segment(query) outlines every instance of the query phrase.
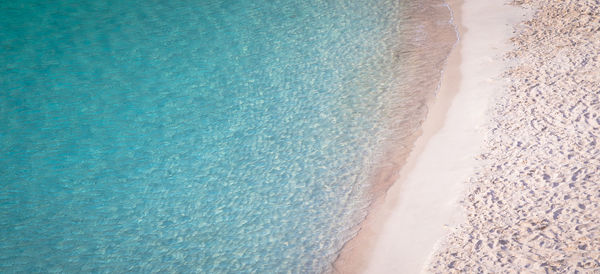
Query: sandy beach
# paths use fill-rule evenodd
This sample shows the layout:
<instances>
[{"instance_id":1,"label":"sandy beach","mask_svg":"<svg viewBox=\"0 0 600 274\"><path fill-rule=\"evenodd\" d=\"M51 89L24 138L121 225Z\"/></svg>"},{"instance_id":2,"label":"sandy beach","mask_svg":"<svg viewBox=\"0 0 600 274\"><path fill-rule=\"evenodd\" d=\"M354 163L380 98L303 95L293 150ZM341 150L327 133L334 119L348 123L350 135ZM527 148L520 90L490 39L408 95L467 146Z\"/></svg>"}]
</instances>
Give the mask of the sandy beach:
<instances>
[{"instance_id":1,"label":"sandy beach","mask_svg":"<svg viewBox=\"0 0 600 274\"><path fill-rule=\"evenodd\" d=\"M345 246L333 269L340 273L365 273L538 272L589 272L600 271L600 187L598 175L600 148L596 142L600 123L600 62L597 55L600 50L600 11L596 1L505 1L449 0L461 40L449 56L437 98L431 105L422 132L396 182L372 208L358 235Z\"/></svg>"},{"instance_id":2,"label":"sandy beach","mask_svg":"<svg viewBox=\"0 0 600 274\"><path fill-rule=\"evenodd\" d=\"M600 124L600 61L597 56L600 49L600 8L597 1L544 1L516 1L520 4L536 11L533 17L517 27L513 41L514 49L507 54L507 60L511 65L505 72L505 77L510 80L510 85L496 101L482 151L478 158L481 166L469 182L463 205L467 214L466 221L448 237L434 256L427 272L439 273L462 272L525 272L600 273L600 179L598 169L600 162L600 148L597 143Z\"/></svg>"},{"instance_id":3,"label":"sandy beach","mask_svg":"<svg viewBox=\"0 0 600 274\"><path fill-rule=\"evenodd\" d=\"M485 136L485 126L489 119L489 111L494 100L507 84L501 78L505 64L502 57L510 48L509 38L512 34L512 26L525 19L523 10L506 4L503 0L488 1L454 0L449 2L460 39L448 58L437 97L430 105L428 115L422 127L422 133L415 143L410 155L397 180L382 199L376 202L372 208L358 235L344 248L334 268L341 273L417 273L421 271L440 240L464 220L464 213L458 203L465 189L465 183L473 173L477 164L476 158Z\"/></svg>"}]
</instances>

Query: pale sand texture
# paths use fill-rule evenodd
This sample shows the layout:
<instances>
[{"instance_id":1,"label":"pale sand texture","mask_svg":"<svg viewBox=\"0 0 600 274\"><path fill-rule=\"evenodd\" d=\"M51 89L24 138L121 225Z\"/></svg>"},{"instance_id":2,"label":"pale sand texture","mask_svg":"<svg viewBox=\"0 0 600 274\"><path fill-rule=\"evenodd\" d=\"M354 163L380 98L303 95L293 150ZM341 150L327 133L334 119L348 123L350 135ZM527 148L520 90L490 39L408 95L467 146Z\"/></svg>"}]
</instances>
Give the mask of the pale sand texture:
<instances>
[{"instance_id":1,"label":"pale sand texture","mask_svg":"<svg viewBox=\"0 0 600 274\"><path fill-rule=\"evenodd\" d=\"M512 26L523 19L522 10L505 4L504 0L465 0L461 7L461 1L450 1L461 36L460 42L449 57L438 96L431 106L421 134L397 181L388 191L384 200L375 205L358 235L342 253L335 265L337 271L343 273L417 273L422 270L436 243L463 219L458 201L464 190L464 182L474 173L475 159L483 140L491 99L504 88L501 74L505 66L501 56L508 51Z\"/></svg>"},{"instance_id":2,"label":"pale sand texture","mask_svg":"<svg viewBox=\"0 0 600 274\"><path fill-rule=\"evenodd\" d=\"M498 101L479 162L481 167L474 178L470 180L464 203L467 214L466 223L450 235L445 243L432 259L428 271L438 273L520 273L600 273L600 143L600 37L600 0L534 0L525 2L538 10L533 18L520 25L516 36L512 39L516 49L507 56L514 66L505 73L512 83Z\"/></svg>"}]
</instances>

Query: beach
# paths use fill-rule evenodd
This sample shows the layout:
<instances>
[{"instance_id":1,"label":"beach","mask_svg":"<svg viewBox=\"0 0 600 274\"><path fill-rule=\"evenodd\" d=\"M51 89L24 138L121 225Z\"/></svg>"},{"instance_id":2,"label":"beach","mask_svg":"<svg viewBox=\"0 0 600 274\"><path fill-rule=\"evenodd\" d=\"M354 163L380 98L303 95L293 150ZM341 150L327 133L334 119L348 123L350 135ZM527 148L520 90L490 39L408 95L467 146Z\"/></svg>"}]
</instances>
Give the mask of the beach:
<instances>
[{"instance_id":1,"label":"beach","mask_svg":"<svg viewBox=\"0 0 600 274\"><path fill-rule=\"evenodd\" d=\"M483 0L221 1L43 1L3 1L1 5L0 106L0 273L157 273L514 273L600 273L600 56L600 0Z\"/></svg>"},{"instance_id":2,"label":"beach","mask_svg":"<svg viewBox=\"0 0 600 274\"><path fill-rule=\"evenodd\" d=\"M421 132L397 180L384 196L374 203L357 236L344 247L334 267L338 273L396 273L511 272L576 271L591 272L600 270L600 189L597 172L599 152L596 136L600 124L598 98L600 77L597 53L600 48L600 18L597 4L592 1L465 1L449 1L460 38L447 60L437 98L429 104L429 111Z\"/></svg>"},{"instance_id":3,"label":"beach","mask_svg":"<svg viewBox=\"0 0 600 274\"><path fill-rule=\"evenodd\" d=\"M519 1L518 5L525 5L536 12L533 17L517 27L515 35L511 40L515 48L507 54L507 61L511 64L504 75L511 82L493 107L492 118L478 162L483 163L468 183L463 205L467 214L466 222L450 234L433 258L428 270L437 273L464 272L526 272L597 273L600 269L600 187L598 173L600 149L597 143L600 110L599 99L600 76L598 54L600 47L600 14L597 1Z\"/></svg>"}]
</instances>

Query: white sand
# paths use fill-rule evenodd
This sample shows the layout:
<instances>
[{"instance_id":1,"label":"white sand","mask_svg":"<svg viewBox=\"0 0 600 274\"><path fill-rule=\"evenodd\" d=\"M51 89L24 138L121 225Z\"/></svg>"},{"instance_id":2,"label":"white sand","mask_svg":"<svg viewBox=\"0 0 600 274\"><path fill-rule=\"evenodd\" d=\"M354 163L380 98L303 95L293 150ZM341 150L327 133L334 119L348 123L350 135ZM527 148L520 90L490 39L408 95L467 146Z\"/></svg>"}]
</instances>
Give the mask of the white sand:
<instances>
[{"instance_id":1,"label":"white sand","mask_svg":"<svg viewBox=\"0 0 600 274\"><path fill-rule=\"evenodd\" d=\"M363 239L351 247L356 255L344 255L336 264L336 270L345 273L417 273L422 271L437 244L464 219L458 201L462 198L468 178L473 174L477 163L475 159L483 142L490 106L499 93L505 89L505 82L501 80L501 73L507 68L502 56L510 50L509 38L512 34L512 26L525 19L523 10L506 4L506 0L451 0L450 4L460 33L460 42L450 55L443 77L438 97L431 107L423 127L423 134L416 142L413 150L397 181L388 191L384 201L374 206L358 237ZM352 268L344 267L352 264Z\"/></svg>"},{"instance_id":2,"label":"white sand","mask_svg":"<svg viewBox=\"0 0 600 274\"><path fill-rule=\"evenodd\" d=\"M466 210L466 221L449 235L432 258L428 271L438 273L600 273L600 57L600 6L598 0L521 0L516 3L527 3L537 10L532 19L520 24L512 40L516 48L507 55L513 64L504 75L511 83L497 100L479 161L481 165L468 183L468 189L462 204ZM464 91L477 87L465 84ZM465 41L465 53L470 42Z\"/></svg>"}]
</instances>

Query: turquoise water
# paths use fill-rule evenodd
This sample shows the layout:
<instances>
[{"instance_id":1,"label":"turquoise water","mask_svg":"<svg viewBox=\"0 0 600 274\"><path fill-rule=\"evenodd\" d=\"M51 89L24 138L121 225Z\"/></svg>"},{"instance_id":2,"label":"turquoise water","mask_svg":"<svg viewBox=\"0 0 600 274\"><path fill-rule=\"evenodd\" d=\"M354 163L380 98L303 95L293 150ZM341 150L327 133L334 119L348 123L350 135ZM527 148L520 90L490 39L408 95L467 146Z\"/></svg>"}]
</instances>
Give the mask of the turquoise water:
<instances>
[{"instance_id":1,"label":"turquoise water","mask_svg":"<svg viewBox=\"0 0 600 274\"><path fill-rule=\"evenodd\" d=\"M207 272L321 272L329 270L336 254L364 216L370 198L369 181L383 146L398 132L397 122L390 119L410 112L410 92L391 92L405 77L406 61L397 53L403 42L407 4L400 1L377 0L335 1L238 1L216 0L192 1L115 1L64 0L58 1L0 1L0 272Z\"/></svg>"}]
</instances>

